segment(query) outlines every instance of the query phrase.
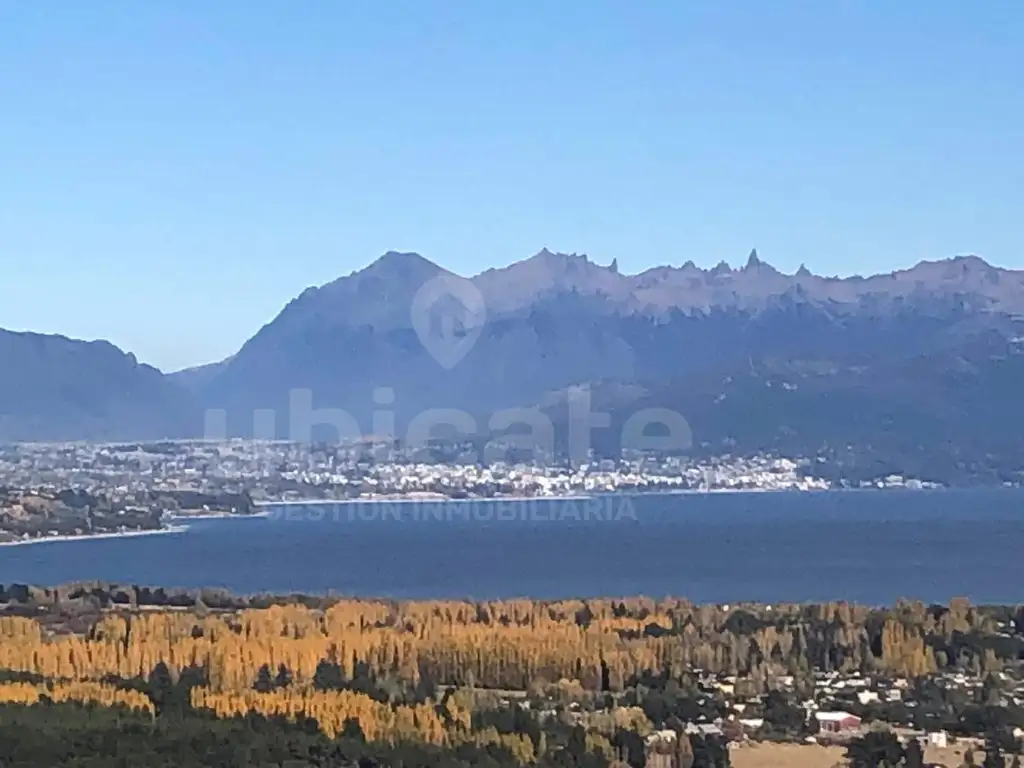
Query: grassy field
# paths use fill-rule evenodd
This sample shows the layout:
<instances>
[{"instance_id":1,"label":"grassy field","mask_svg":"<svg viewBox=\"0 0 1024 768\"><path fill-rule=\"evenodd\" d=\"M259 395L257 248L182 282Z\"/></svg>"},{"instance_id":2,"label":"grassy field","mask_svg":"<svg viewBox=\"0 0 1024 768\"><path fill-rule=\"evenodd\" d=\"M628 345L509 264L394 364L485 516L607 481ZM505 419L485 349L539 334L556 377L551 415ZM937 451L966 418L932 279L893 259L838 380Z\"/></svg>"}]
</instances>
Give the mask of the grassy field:
<instances>
[{"instance_id":1,"label":"grassy field","mask_svg":"<svg viewBox=\"0 0 1024 768\"><path fill-rule=\"evenodd\" d=\"M833 768L837 766L845 766L844 748L833 746L780 744L758 744L739 746L730 751L733 768ZM941 765L947 768L959 768L963 763L964 748L951 746L944 749L927 748L925 755L926 762ZM976 764L980 764L984 753L976 751Z\"/></svg>"}]
</instances>

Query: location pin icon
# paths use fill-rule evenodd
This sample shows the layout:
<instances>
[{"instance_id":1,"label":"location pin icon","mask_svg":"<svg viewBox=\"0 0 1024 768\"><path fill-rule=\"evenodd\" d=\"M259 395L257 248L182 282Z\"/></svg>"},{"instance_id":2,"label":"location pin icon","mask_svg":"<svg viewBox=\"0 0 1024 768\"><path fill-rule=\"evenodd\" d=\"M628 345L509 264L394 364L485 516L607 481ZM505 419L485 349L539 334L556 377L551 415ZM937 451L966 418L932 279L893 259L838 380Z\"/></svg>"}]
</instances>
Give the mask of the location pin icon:
<instances>
[{"instance_id":1,"label":"location pin icon","mask_svg":"<svg viewBox=\"0 0 1024 768\"><path fill-rule=\"evenodd\" d=\"M411 311L412 326L426 351L445 369L450 370L462 360L474 345L479 337L486 319L486 311L483 296L471 281L453 274L441 274L425 283L416 294L413 300Z\"/></svg>"}]
</instances>

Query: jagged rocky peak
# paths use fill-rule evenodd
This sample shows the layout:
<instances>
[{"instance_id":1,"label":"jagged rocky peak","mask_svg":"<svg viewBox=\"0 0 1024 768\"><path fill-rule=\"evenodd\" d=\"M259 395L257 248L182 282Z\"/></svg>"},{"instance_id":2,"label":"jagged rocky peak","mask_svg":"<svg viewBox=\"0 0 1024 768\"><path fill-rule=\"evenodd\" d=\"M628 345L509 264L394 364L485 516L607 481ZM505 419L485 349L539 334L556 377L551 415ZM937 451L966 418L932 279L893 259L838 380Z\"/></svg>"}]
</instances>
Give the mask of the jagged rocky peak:
<instances>
[{"instance_id":1,"label":"jagged rocky peak","mask_svg":"<svg viewBox=\"0 0 1024 768\"><path fill-rule=\"evenodd\" d=\"M402 252L390 250L381 256L368 266L365 270L372 270L376 272L387 272L392 273L413 270L426 267L437 269L437 265L416 252Z\"/></svg>"},{"instance_id":2,"label":"jagged rocky peak","mask_svg":"<svg viewBox=\"0 0 1024 768\"><path fill-rule=\"evenodd\" d=\"M552 251L548 248L544 247L536 254L532 258L538 260L551 261L558 262L575 261L589 262L587 254L574 252L571 253L559 251Z\"/></svg>"},{"instance_id":3,"label":"jagged rocky peak","mask_svg":"<svg viewBox=\"0 0 1024 768\"><path fill-rule=\"evenodd\" d=\"M445 270L430 260L415 252L388 251L362 270L353 273L352 277L356 278L361 282L368 278L396 285L420 285ZM342 278L334 283L340 283L346 279Z\"/></svg>"},{"instance_id":4,"label":"jagged rocky peak","mask_svg":"<svg viewBox=\"0 0 1024 768\"><path fill-rule=\"evenodd\" d=\"M721 260L709 273L716 276L730 273L732 270L729 264L725 260Z\"/></svg>"},{"instance_id":5,"label":"jagged rocky peak","mask_svg":"<svg viewBox=\"0 0 1024 768\"><path fill-rule=\"evenodd\" d=\"M812 274L805 264L801 263L800 267L795 274L796 277L806 278L812 276Z\"/></svg>"},{"instance_id":6,"label":"jagged rocky peak","mask_svg":"<svg viewBox=\"0 0 1024 768\"><path fill-rule=\"evenodd\" d=\"M1001 270L993 266L977 255L960 255L950 259L950 265L955 267L965 274L972 272L985 275L993 273L997 273Z\"/></svg>"},{"instance_id":7,"label":"jagged rocky peak","mask_svg":"<svg viewBox=\"0 0 1024 768\"><path fill-rule=\"evenodd\" d=\"M543 272L549 275L587 274L595 270L602 271L606 268L590 261L587 254L574 252L568 253L557 251L553 252L546 247L525 262L520 263L532 264L536 269L538 265Z\"/></svg>"},{"instance_id":8,"label":"jagged rocky peak","mask_svg":"<svg viewBox=\"0 0 1024 768\"><path fill-rule=\"evenodd\" d=\"M752 249L749 255L743 272L768 273L773 273L778 274L778 271L771 265L760 259L756 249Z\"/></svg>"}]
</instances>

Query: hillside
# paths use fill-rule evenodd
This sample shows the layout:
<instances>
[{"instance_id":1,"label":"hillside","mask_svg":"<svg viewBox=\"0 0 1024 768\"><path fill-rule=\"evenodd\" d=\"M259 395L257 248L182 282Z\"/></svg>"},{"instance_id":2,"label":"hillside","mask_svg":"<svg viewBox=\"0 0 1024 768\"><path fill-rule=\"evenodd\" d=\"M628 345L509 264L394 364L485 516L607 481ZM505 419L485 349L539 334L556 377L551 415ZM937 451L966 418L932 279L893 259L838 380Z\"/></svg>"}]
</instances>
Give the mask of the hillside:
<instances>
[{"instance_id":1,"label":"hillside","mask_svg":"<svg viewBox=\"0 0 1024 768\"><path fill-rule=\"evenodd\" d=\"M139 363L134 357L103 341L85 342L58 336L0 330L0 441L105 440L182 436L201 429L200 412L188 393L172 383L157 369Z\"/></svg>"}]
</instances>

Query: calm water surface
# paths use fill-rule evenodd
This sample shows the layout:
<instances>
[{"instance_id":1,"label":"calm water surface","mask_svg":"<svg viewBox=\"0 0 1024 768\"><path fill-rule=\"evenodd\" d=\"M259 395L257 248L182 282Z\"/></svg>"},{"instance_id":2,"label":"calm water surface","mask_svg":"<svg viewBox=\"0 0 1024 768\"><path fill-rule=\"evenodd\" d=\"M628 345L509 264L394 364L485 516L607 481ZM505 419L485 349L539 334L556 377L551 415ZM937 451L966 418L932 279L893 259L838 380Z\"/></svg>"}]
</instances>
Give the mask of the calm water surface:
<instances>
[{"instance_id":1,"label":"calm water surface","mask_svg":"<svg viewBox=\"0 0 1024 768\"><path fill-rule=\"evenodd\" d=\"M905 596L936 602L963 595L979 602L1024 603L1024 490L785 493L631 497L595 502L528 502L515 513L510 503L424 508L415 505L292 507L266 519L195 520L184 533L0 548L0 583L54 584L84 580L187 587L222 586L238 592L324 592L405 598L545 598L608 595L684 596L699 602L847 600L879 604Z\"/></svg>"}]
</instances>

